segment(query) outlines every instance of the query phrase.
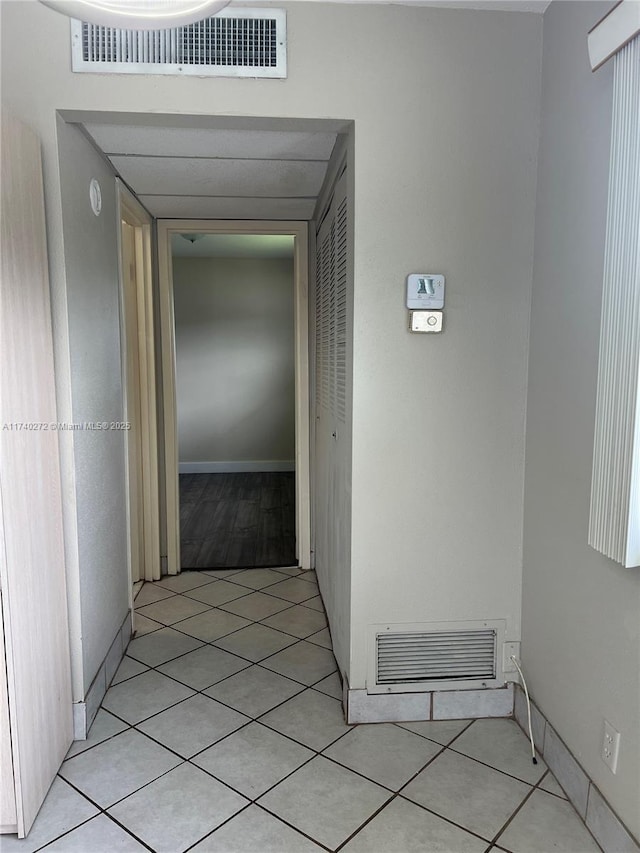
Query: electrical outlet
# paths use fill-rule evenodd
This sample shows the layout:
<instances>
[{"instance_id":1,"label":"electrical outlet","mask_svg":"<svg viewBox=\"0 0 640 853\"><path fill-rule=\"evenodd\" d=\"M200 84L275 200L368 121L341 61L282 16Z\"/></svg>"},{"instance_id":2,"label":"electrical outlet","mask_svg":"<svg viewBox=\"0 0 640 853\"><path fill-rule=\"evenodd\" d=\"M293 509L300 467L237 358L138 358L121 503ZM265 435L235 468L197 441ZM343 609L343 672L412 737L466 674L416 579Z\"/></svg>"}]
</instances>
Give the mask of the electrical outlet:
<instances>
[{"instance_id":1,"label":"electrical outlet","mask_svg":"<svg viewBox=\"0 0 640 853\"><path fill-rule=\"evenodd\" d=\"M610 769L612 773L616 774L620 743L620 735L606 719L604 721L604 730L601 755L602 759Z\"/></svg>"}]
</instances>

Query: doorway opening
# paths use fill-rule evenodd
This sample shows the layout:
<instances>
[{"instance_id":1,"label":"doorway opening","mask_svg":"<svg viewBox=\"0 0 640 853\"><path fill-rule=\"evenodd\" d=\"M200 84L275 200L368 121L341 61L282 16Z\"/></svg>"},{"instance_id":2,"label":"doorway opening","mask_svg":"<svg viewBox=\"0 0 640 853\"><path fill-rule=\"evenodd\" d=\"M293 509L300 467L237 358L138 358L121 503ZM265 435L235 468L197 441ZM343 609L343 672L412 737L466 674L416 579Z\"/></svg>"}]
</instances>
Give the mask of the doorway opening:
<instances>
[{"instance_id":1,"label":"doorway opening","mask_svg":"<svg viewBox=\"0 0 640 853\"><path fill-rule=\"evenodd\" d=\"M169 575L185 569L222 569L288 566L310 568L309 415L307 261L307 222L248 222L175 220L158 223L160 302L163 355L167 560Z\"/></svg>"},{"instance_id":2,"label":"doorway opening","mask_svg":"<svg viewBox=\"0 0 640 853\"><path fill-rule=\"evenodd\" d=\"M293 235L241 235L182 233L171 236L176 354L176 393L178 437L181 569L217 569L262 568L297 565L295 545L295 384Z\"/></svg>"}]
</instances>

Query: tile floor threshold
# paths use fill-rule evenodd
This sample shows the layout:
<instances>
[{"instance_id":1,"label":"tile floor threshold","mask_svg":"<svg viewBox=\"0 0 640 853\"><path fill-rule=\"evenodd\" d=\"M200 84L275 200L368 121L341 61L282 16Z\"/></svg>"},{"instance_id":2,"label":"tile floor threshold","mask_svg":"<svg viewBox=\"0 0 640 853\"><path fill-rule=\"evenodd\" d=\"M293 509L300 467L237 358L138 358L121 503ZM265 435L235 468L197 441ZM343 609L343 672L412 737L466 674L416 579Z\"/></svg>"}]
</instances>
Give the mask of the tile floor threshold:
<instances>
[{"instance_id":1,"label":"tile floor threshold","mask_svg":"<svg viewBox=\"0 0 640 853\"><path fill-rule=\"evenodd\" d=\"M1 852L100 853L146 851L157 853L298 853L321 851L356 853L480 853L491 850L512 853L587 853L600 849L542 760L532 764L528 741L514 720L498 719L345 725L341 704L341 688L324 611L313 573L290 568L187 572L143 586L135 600L137 632L106 695L87 741L74 743L27 839L1 836Z\"/></svg>"}]
</instances>

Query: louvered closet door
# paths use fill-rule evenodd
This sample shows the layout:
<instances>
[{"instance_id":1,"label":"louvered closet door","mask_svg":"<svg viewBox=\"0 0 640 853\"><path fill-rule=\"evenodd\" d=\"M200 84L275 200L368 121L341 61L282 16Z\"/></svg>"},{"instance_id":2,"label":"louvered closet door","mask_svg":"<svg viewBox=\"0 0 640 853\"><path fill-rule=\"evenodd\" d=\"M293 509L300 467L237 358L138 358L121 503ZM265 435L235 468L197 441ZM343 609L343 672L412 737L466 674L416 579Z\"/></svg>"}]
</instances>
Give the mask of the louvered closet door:
<instances>
[{"instance_id":1,"label":"louvered closet door","mask_svg":"<svg viewBox=\"0 0 640 853\"><path fill-rule=\"evenodd\" d=\"M316 566L339 565L347 551L347 481L348 449L346 440L347 360L347 216L346 175L344 171L335 187L333 198L328 212L321 224L317 237L315 314L316 318L316 501L315 509L316 531Z\"/></svg>"}]
</instances>

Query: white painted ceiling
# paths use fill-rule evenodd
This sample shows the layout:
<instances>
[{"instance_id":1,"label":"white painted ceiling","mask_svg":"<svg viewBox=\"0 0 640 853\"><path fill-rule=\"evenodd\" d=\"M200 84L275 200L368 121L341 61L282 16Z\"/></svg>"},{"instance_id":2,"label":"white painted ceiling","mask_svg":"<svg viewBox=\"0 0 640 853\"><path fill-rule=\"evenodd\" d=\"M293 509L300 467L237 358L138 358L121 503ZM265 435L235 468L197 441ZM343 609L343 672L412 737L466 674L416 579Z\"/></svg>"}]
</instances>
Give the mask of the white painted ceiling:
<instances>
[{"instance_id":1,"label":"white painted ceiling","mask_svg":"<svg viewBox=\"0 0 640 853\"><path fill-rule=\"evenodd\" d=\"M192 127L167 127L87 121L80 124L153 216L161 218L266 219L311 219L337 136L335 132L314 131L206 128Z\"/></svg>"}]
</instances>

